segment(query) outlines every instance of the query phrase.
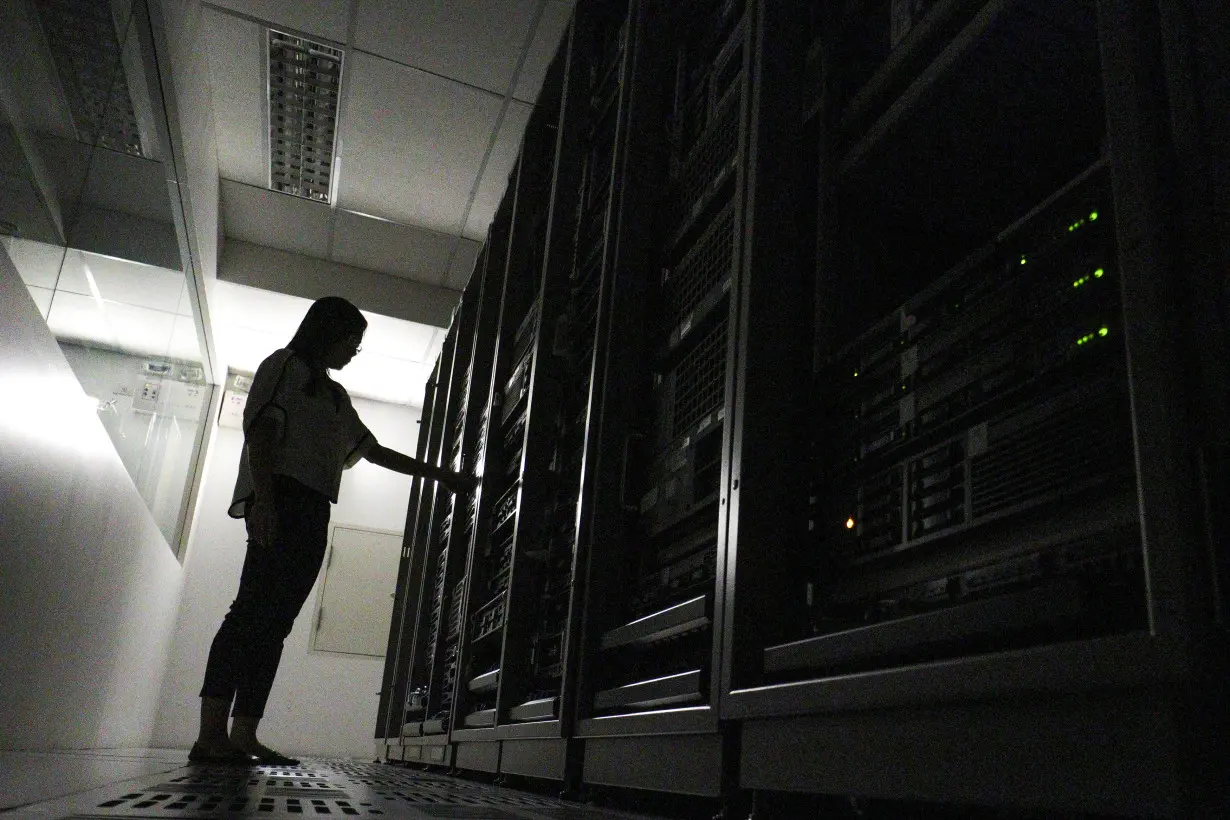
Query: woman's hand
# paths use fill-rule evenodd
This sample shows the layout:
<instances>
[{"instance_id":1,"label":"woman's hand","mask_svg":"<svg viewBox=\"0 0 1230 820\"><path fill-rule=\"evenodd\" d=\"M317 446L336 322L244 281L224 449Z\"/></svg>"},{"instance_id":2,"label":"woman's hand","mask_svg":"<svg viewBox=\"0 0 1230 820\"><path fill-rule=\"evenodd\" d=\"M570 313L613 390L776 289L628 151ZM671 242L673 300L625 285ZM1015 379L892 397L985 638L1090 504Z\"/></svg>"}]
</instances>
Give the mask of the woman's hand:
<instances>
[{"instance_id":1,"label":"woman's hand","mask_svg":"<svg viewBox=\"0 0 1230 820\"><path fill-rule=\"evenodd\" d=\"M479 485L479 479L474 476L462 473L457 473L449 471L445 471L439 476L438 481L447 489L456 494L463 494L471 492Z\"/></svg>"},{"instance_id":2,"label":"woman's hand","mask_svg":"<svg viewBox=\"0 0 1230 820\"><path fill-rule=\"evenodd\" d=\"M260 545L271 547L275 544L277 536L278 522L276 509L272 501L256 499L249 503L246 517L248 534L250 538Z\"/></svg>"}]
</instances>

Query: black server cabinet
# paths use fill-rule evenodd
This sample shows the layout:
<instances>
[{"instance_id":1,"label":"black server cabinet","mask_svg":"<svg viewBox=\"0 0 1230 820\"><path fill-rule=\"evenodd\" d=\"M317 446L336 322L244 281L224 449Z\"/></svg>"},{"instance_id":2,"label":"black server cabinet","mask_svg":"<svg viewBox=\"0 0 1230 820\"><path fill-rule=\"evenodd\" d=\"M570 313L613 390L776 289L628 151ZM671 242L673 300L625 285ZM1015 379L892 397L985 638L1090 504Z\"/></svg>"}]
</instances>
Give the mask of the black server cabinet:
<instances>
[{"instance_id":1,"label":"black server cabinet","mask_svg":"<svg viewBox=\"0 0 1230 820\"><path fill-rule=\"evenodd\" d=\"M394 746L398 746L410 706L410 693L406 686L418 606L418 595L423 573L422 552L415 549L418 516L427 485L424 479L415 476L412 482L394 597L394 605L385 657L385 663L379 700L375 736L380 756L392 755ZM434 463L438 455L439 425L433 426L433 419L437 418L435 406L441 363L439 356L425 386L415 457L426 463ZM420 719L417 701L413 708Z\"/></svg>"},{"instance_id":2,"label":"black server cabinet","mask_svg":"<svg viewBox=\"0 0 1230 820\"><path fill-rule=\"evenodd\" d=\"M576 734L584 740L585 782L718 797L734 785L729 766L738 731L719 722L726 550L742 524L729 516L730 489L738 479L731 453L741 432L733 421L740 373L758 366L745 361L745 303L750 293L767 294L786 311L761 352L776 357L807 341L807 280L795 263L797 120L791 74L802 59L785 22L797 29L797 3L701 2L634 4L625 39L622 108L617 146L611 256L612 295L598 435L586 457L595 461L593 518L582 522L590 545L586 589L585 642ZM782 386L784 401L805 382L796 379ZM775 261L753 269L748 260L763 258Z\"/></svg>"},{"instance_id":3,"label":"black server cabinet","mask_svg":"<svg viewBox=\"0 0 1230 820\"><path fill-rule=\"evenodd\" d=\"M482 502L471 556L468 640L463 649L458 725L453 732L458 767L565 782L571 790L579 773L578 744L571 740L570 705L574 698L570 659L575 651L582 590L575 582L578 557L576 526L602 289L601 243L610 190L612 139L607 122L616 114L611 96L595 95L595 89L612 89L607 31L618 31L622 18L601 3L582 3L549 70L523 142L517 178L505 197L513 202L513 227L493 360Z\"/></svg>"},{"instance_id":4,"label":"black server cabinet","mask_svg":"<svg viewBox=\"0 0 1230 820\"><path fill-rule=\"evenodd\" d=\"M723 716L743 722L740 781L746 788L1183 817L1213 804L1213 777L1197 769L1215 746L1213 708L1204 727L1193 720L1196 704L1215 705L1200 677L1225 644L1212 630L1212 576L1191 444L1178 301L1188 282L1174 234L1165 114L1158 19L1141 4L1076 0L816 5L808 74L820 84L804 94L815 161L815 334L804 465L791 465L807 492L807 515L783 517L778 537L730 549ZM771 396L750 386L741 398L743 475L777 434L750 421L781 414Z\"/></svg>"},{"instance_id":5,"label":"black server cabinet","mask_svg":"<svg viewBox=\"0 0 1230 820\"><path fill-rule=\"evenodd\" d=\"M436 483L420 498L415 547L423 556L416 613L412 642L409 647L408 668L407 715L402 734L402 759L430 764L451 765L454 757L448 734L453 722L465 593L465 540L471 530L476 498L472 493L455 494ZM447 380L441 380L433 404L432 423L440 427L437 464L454 471L474 474L476 445L475 396L483 393L474 383L475 361L481 361L489 333L483 333L482 323L490 317L484 309L484 293L492 268L502 270L503 255L492 238L500 232L498 214L480 263L463 292L441 354L441 373L448 372Z\"/></svg>"},{"instance_id":6,"label":"black server cabinet","mask_svg":"<svg viewBox=\"0 0 1230 820\"><path fill-rule=\"evenodd\" d=\"M511 709L537 695L527 650L532 619L539 609L535 587L536 552L533 543L545 505L546 466L542 451L550 442L542 432L542 418L550 414L552 387L549 375L550 340L539 329L552 326L558 311L555 301L543 299L543 278L548 252L566 53L550 64L535 110L528 123L514 175L505 196L511 215L507 262L498 300L493 302L492 356L484 375L490 387L480 423L483 442L481 468L483 483L470 542L467 574L470 579L465 607L453 740L458 768L498 773L504 744L497 731Z\"/></svg>"}]
</instances>

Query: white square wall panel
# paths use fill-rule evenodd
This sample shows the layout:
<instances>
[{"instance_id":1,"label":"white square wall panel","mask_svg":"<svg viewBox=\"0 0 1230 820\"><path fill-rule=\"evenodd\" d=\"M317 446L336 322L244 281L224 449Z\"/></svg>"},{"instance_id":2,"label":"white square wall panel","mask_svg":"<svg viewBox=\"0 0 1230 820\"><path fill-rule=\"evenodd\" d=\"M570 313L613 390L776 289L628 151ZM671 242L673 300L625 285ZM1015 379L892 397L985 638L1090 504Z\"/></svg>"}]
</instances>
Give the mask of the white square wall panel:
<instances>
[{"instance_id":1,"label":"white square wall panel","mask_svg":"<svg viewBox=\"0 0 1230 820\"><path fill-rule=\"evenodd\" d=\"M337 210L335 216L332 255L334 261L433 285L439 284L445 277L449 258L456 236L342 210Z\"/></svg>"},{"instance_id":2,"label":"white square wall panel","mask_svg":"<svg viewBox=\"0 0 1230 820\"><path fill-rule=\"evenodd\" d=\"M360 1L355 38L357 48L504 96L510 87L518 59L530 34L538 0L404 0L400 2Z\"/></svg>"},{"instance_id":3,"label":"white square wall panel","mask_svg":"<svg viewBox=\"0 0 1230 820\"><path fill-rule=\"evenodd\" d=\"M269 168L264 130L267 126L266 111L267 107L264 56L265 28L257 23L206 7L203 13L208 36L203 39L208 47L209 67L219 176L260 187L267 187Z\"/></svg>"},{"instance_id":4,"label":"white square wall panel","mask_svg":"<svg viewBox=\"0 0 1230 820\"><path fill-rule=\"evenodd\" d=\"M465 208L504 101L487 93L367 54L353 53L348 57L349 89L340 128L341 166L337 171L337 205L342 208L447 233L456 233L464 218Z\"/></svg>"}]
</instances>

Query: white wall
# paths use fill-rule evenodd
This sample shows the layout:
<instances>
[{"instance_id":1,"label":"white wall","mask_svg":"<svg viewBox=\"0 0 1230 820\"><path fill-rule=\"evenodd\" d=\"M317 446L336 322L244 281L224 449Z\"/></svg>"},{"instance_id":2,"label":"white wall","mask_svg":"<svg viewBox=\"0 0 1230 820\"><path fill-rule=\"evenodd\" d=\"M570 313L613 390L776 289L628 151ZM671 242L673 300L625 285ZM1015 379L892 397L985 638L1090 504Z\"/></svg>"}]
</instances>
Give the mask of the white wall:
<instances>
[{"instance_id":1,"label":"white wall","mask_svg":"<svg viewBox=\"0 0 1230 820\"><path fill-rule=\"evenodd\" d=\"M226 516L242 447L241 431L217 427L212 442L185 566L187 579L153 743L161 747L187 747L195 737L199 712L199 691L210 644L236 592L246 548L244 523ZM311 622L319 580L285 644L280 668L259 734L264 743L286 753L312 756L370 758L372 751L384 659L308 652ZM332 508L332 522L393 531L403 531L412 480L362 461L344 475L338 503ZM353 404L383 446L414 454L420 409L356 399ZM397 578L389 577L386 589L374 590L372 594L386 595L393 592Z\"/></svg>"},{"instance_id":2,"label":"white wall","mask_svg":"<svg viewBox=\"0 0 1230 820\"><path fill-rule=\"evenodd\" d=\"M181 589L182 572L30 295L4 251L0 253L0 625L0 749L149 746Z\"/></svg>"}]
</instances>

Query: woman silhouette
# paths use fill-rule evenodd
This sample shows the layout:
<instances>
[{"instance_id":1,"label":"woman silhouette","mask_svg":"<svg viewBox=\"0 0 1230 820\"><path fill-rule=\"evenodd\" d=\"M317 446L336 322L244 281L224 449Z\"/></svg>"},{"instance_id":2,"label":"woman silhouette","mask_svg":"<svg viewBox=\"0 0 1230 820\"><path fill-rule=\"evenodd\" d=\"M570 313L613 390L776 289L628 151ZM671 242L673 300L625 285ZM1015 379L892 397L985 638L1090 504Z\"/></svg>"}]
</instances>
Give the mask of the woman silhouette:
<instances>
[{"instance_id":1,"label":"woman silhouette","mask_svg":"<svg viewBox=\"0 0 1230 820\"><path fill-rule=\"evenodd\" d=\"M255 374L244 413L245 444L229 515L247 520L248 544L238 592L211 645L203 686L199 736L188 757L191 762L286 765L299 763L259 743L255 735L276 674L284 642L319 573L325 552L331 501L335 504L343 470L362 458L393 471L439 481L455 493L474 488L474 478L444 470L380 445L357 415L344 388L329 377L328 370L344 368L358 352L368 322L354 305L337 296L314 301L288 346L265 358ZM227 715L233 705L233 722L228 736Z\"/></svg>"}]
</instances>

